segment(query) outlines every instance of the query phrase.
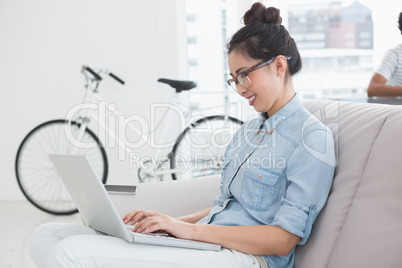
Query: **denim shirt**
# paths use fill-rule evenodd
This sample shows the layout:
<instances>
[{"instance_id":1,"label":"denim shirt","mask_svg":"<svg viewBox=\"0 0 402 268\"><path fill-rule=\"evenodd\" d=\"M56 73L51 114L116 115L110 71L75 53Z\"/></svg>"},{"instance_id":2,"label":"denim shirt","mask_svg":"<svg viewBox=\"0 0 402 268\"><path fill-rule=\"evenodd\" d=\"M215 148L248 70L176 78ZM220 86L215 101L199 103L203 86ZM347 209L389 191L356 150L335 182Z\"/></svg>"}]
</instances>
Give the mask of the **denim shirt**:
<instances>
[{"instance_id":1,"label":"denim shirt","mask_svg":"<svg viewBox=\"0 0 402 268\"><path fill-rule=\"evenodd\" d=\"M303 107L300 97L297 95L282 108L266 120L262 115L252 118L242 125L225 151L225 164L222 172L220 194L215 200L214 206L207 217L200 219L199 223L233 226L256 225L266 225L279 226L287 231L300 237L299 245L304 244L308 238L314 221L326 202L332 182L336 162L335 158L334 141L331 131ZM267 255L262 256L270 268L276 268L293 267L295 248L286 256Z\"/></svg>"}]
</instances>

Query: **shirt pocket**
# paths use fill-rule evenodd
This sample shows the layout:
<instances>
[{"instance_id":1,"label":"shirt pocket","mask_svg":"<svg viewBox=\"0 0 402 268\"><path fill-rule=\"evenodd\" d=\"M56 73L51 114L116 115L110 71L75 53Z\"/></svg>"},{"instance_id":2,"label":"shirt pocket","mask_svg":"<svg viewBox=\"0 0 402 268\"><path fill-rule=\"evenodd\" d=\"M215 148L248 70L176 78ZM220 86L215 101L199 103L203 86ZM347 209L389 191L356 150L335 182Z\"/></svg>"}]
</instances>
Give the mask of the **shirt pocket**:
<instances>
[{"instance_id":1,"label":"shirt pocket","mask_svg":"<svg viewBox=\"0 0 402 268\"><path fill-rule=\"evenodd\" d=\"M241 201L244 206L249 209L259 211L263 210L267 210L272 206L273 201L277 199L277 185L279 174L273 173L273 172L256 168L250 168L244 170L244 176L242 184L241 197Z\"/></svg>"}]
</instances>

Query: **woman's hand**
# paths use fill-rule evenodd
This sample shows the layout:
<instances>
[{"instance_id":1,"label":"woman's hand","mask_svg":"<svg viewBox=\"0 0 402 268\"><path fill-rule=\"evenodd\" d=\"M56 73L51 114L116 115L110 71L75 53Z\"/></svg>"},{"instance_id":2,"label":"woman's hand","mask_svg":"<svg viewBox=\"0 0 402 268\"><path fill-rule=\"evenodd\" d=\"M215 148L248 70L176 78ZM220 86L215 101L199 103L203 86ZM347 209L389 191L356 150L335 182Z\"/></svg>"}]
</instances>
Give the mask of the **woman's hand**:
<instances>
[{"instance_id":1,"label":"woman's hand","mask_svg":"<svg viewBox=\"0 0 402 268\"><path fill-rule=\"evenodd\" d=\"M165 215L163 215L156 211L138 210L134 210L124 216L123 219L124 223L134 225L132 231L140 233L143 232L147 233L158 232L165 232L179 238L191 239L191 232L193 231L194 225L182 221Z\"/></svg>"},{"instance_id":2,"label":"woman's hand","mask_svg":"<svg viewBox=\"0 0 402 268\"><path fill-rule=\"evenodd\" d=\"M165 232L176 237L186 239L192 239L195 229L195 225L188 223L182 221L165 215L156 215L152 216L149 216L140 221L133 227L132 231L140 233L142 232L146 233L161 232Z\"/></svg>"},{"instance_id":3,"label":"woman's hand","mask_svg":"<svg viewBox=\"0 0 402 268\"><path fill-rule=\"evenodd\" d=\"M136 209L126 214L123 218L124 223L133 225L142 220L148 217L153 216L161 216L160 212L154 211L140 210Z\"/></svg>"}]
</instances>

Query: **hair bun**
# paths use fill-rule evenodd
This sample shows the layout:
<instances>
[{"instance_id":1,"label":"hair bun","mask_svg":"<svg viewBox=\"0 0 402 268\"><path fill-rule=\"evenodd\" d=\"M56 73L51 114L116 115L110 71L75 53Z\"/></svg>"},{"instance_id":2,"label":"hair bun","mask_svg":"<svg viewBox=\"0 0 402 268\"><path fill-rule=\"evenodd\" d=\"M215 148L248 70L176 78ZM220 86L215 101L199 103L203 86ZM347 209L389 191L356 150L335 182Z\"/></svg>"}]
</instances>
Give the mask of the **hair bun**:
<instances>
[{"instance_id":1,"label":"hair bun","mask_svg":"<svg viewBox=\"0 0 402 268\"><path fill-rule=\"evenodd\" d=\"M258 2L257 2L252 5L252 7L245 14L243 18L244 24L247 25L257 22L268 23L281 24L282 20L279 9L272 7L267 8L262 4Z\"/></svg>"}]
</instances>

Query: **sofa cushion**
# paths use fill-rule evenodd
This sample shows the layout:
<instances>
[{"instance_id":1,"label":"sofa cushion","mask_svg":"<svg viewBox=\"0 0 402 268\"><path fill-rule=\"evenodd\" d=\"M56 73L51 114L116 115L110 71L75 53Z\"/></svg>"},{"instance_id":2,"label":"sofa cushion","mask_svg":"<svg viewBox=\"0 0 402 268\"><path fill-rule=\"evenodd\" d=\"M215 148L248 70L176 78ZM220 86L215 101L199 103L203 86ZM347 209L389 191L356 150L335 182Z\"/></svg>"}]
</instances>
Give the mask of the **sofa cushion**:
<instances>
[{"instance_id":1,"label":"sofa cushion","mask_svg":"<svg viewBox=\"0 0 402 268\"><path fill-rule=\"evenodd\" d=\"M333 131L335 140L338 164L330 194L326 205L317 219L310 238L304 246L299 246L296 251L296 267L316 268L329 267L397 267L401 267L402 261L402 195L402 166L400 155L402 151L402 141L399 136L402 131L402 108L398 106L331 101L313 100L306 100L304 106Z\"/></svg>"}]
</instances>

